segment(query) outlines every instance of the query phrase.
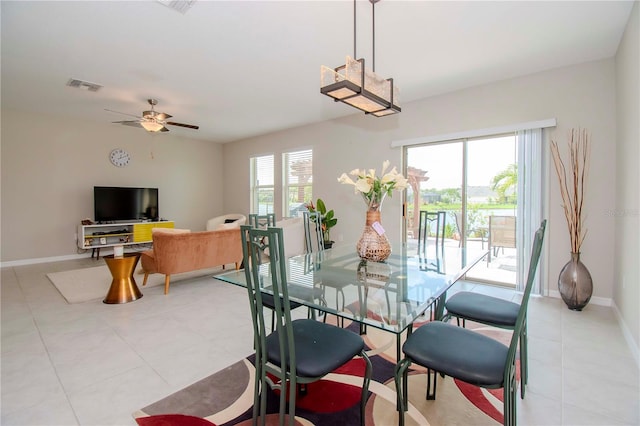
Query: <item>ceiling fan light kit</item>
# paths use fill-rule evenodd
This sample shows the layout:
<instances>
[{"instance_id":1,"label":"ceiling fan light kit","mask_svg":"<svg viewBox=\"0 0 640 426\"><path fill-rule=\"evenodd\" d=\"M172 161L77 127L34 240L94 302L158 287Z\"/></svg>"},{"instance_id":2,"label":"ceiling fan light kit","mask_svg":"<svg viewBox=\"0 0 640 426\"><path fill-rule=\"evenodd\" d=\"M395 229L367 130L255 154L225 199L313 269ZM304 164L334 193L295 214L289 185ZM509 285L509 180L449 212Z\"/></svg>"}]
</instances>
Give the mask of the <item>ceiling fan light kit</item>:
<instances>
[{"instance_id":1,"label":"ceiling fan light kit","mask_svg":"<svg viewBox=\"0 0 640 426\"><path fill-rule=\"evenodd\" d=\"M165 127L161 124L154 121L144 121L140 122L141 126L146 130L150 132L156 132L160 131Z\"/></svg>"},{"instance_id":2,"label":"ceiling fan light kit","mask_svg":"<svg viewBox=\"0 0 640 426\"><path fill-rule=\"evenodd\" d=\"M395 114L401 112L399 104L398 88L394 85L392 78L385 79L375 74L375 3L380 0L369 0L372 5L373 17L373 69L365 68L365 62L363 58L357 60L347 55L345 64L333 69L325 66L321 66L321 85L320 92L332 98L337 102L343 102L364 112L379 117ZM356 49L356 0L354 0L354 58L357 57L355 53Z\"/></svg>"},{"instance_id":3,"label":"ceiling fan light kit","mask_svg":"<svg viewBox=\"0 0 640 426\"><path fill-rule=\"evenodd\" d=\"M165 121L173 116L166 113L154 111L154 107L159 102L155 99L148 99L147 101L151 106L151 110L143 111L142 116L143 117L133 116L139 119L135 121L131 120L127 121L118 121L114 123L143 128L149 132L167 132L170 130L164 126L169 125L183 127L197 130L200 126L175 122ZM132 115L124 113L107 109L107 111L128 115Z\"/></svg>"}]
</instances>

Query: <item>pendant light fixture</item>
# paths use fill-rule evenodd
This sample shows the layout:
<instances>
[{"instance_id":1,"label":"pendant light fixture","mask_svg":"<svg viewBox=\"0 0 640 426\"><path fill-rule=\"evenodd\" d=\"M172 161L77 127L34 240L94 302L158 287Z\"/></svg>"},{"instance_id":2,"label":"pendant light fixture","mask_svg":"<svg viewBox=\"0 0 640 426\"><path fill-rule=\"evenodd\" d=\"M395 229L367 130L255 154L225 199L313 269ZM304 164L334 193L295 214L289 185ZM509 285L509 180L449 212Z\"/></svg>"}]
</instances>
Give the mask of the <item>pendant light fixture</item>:
<instances>
[{"instance_id":1,"label":"pendant light fixture","mask_svg":"<svg viewBox=\"0 0 640 426\"><path fill-rule=\"evenodd\" d=\"M343 102L364 112L379 117L390 115L401 112L398 97L398 90L393 83L393 78L384 79L375 73L375 5L379 0L368 0L372 5L373 33L373 52L372 69L366 68L364 58L356 59L356 11L356 0L354 0L354 57L347 56L345 64L334 69L321 65L321 85L320 92L332 98L337 102Z\"/></svg>"}]
</instances>

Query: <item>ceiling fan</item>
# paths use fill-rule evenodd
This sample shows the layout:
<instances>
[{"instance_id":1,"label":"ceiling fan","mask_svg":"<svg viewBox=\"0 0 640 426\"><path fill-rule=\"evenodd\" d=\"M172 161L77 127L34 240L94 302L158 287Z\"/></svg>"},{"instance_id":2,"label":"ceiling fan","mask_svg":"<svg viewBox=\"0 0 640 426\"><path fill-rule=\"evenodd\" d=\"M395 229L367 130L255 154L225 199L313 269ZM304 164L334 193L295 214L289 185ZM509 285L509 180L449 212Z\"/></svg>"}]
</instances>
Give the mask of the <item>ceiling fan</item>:
<instances>
[{"instance_id":1,"label":"ceiling fan","mask_svg":"<svg viewBox=\"0 0 640 426\"><path fill-rule=\"evenodd\" d=\"M129 115L137 118L137 120L120 121L112 122L135 127L140 127L150 132L167 132L170 130L165 126L167 125L183 127L197 130L200 126L169 121L166 120L172 117L172 116L166 113L154 111L154 107L159 102L155 99L148 99L147 102L151 105L151 109L142 112L142 116L138 116L108 109L104 110L126 115Z\"/></svg>"}]
</instances>

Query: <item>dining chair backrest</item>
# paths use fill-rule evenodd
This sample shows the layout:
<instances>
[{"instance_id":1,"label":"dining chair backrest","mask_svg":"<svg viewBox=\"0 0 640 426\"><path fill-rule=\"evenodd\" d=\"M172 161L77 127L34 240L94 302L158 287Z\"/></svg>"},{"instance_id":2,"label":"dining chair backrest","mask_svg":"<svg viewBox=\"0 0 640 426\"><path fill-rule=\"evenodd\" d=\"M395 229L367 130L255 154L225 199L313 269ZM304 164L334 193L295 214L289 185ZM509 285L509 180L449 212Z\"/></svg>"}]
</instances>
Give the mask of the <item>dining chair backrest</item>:
<instances>
[{"instance_id":1,"label":"dining chair backrest","mask_svg":"<svg viewBox=\"0 0 640 426\"><path fill-rule=\"evenodd\" d=\"M322 218L321 213L315 212L303 211L303 221L304 225L306 249L307 253L322 252L324 249L322 227Z\"/></svg>"},{"instance_id":2,"label":"dining chair backrest","mask_svg":"<svg viewBox=\"0 0 640 426\"><path fill-rule=\"evenodd\" d=\"M511 340L507 357L507 364L510 368L505 368L505 374L504 378L506 384L508 380L515 380L515 359L519 340L525 324L527 313L528 303L532 289L543 244L546 225L546 218L541 224L534 236L526 284L520 307Z\"/></svg>"},{"instance_id":3,"label":"dining chair backrest","mask_svg":"<svg viewBox=\"0 0 640 426\"><path fill-rule=\"evenodd\" d=\"M428 236L433 222L435 221L435 234L436 248L443 247L446 227L446 211L437 211L437 212L421 210L419 218L418 239L418 248L423 251L426 250Z\"/></svg>"},{"instance_id":4,"label":"dining chair backrest","mask_svg":"<svg viewBox=\"0 0 640 426\"><path fill-rule=\"evenodd\" d=\"M281 340L280 345L281 349L288 350L288 357L291 361L292 369L291 374L295 374L295 348L291 324L290 305L288 292L286 268L286 259L284 251L282 228L271 227L266 230L244 225L240 227L245 243L243 244L244 268L254 330L254 337L256 353L256 363L264 365L266 361L266 338L269 332L266 326L265 314L276 317L275 325ZM273 308L262 303L264 294L261 290L263 286L268 286L274 296L281 296L272 298ZM268 283L260 273L261 259L268 258L268 263L261 267L269 269ZM281 365L282 371L286 370L285 365ZM268 249L268 256L263 253Z\"/></svg>"},{"instance_id":5,"label":"dining chair backrest","mask_svg":"<svg viewBox=\"0 0 640 426\"><path fill-rule=\"evenodd\" d=\"M246 281L254 330L254 346L256 350L253 415L253 424L266 424L267 386L279 390L279 425L284 426L288 400L288 425L296 425L296 399L300 385L305 385L319 380L358 357L364 360L364 371L360 402L360 412L361 426L365 425L367 397L372 368L371 363L366 353L364 341L358 334L314 319L301 319L291 320L291 304L287 282L287 260L284 253L283 228L271 227L265 230L243 225L241 229ZM267 333L265 314L276 318L274 332ZM264 264L260 263L267 248L269 249L268 262ZM272 295L273 308L262 303Z\"/></svg>"},{"instance_id":6,"label":"dining chair backrest","mask_svg":"<svg viewBox=\"0 0 640 426\"><path fill-rule=\"evenodd\" d=\"M269 227L274 227L276 223L275 214L269 213L264 215L254 214L249 214L249 225L255 228L261 228L265 229Z\"/></svg>"}]
</instances>

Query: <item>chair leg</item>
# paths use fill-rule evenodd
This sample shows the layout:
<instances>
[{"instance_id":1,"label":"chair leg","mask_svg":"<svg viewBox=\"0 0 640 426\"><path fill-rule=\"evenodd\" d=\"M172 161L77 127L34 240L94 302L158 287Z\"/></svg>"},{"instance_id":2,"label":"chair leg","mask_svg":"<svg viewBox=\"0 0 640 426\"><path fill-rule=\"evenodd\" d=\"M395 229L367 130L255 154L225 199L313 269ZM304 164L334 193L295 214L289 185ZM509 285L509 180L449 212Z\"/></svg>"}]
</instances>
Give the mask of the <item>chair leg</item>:
<instances>
[{"instance_id":1,"label":"chair leg","mask_svg":"<svg viewBox=\"0 0 640 426\"><path fill-rule=\"evenodd\" d=\"M297 391L297 384L296 377L294 376L290 378L289 389L289 414L288 412L289 420L289 426L295 426L295 406ZM281 388L280 413L280 424L283 425L284 423L284 417L286 414L286 381Z\"/></svg>"},{"instance_id":2,"label":"chair leg","mask_svg":"<svg viewBox=\"0 0 640 426\"><path fill-rule=\"evenodd\" d=\"M143 286L147 286L146 285L148 279L149 273L147 272L146 271L144 277L143 282Z\"/></svg>"},{"instance_id":3,"label":"chair leg","mask_svg":"<svg viewBox=\"0 0 640 426\"><path fill-rule=\"evenodd\" d=\"M431 381L432 371L431 369L427 369L427 381L426 400L435 400L436 398L437 377L438 373L434 369L433 374L433 389L431 389Z\"/></svg>"},{"instance_id":4,"label":"chair leg","mask_svg":"<svg viewBox=\"0 0 640 426\"><path fill-rule=\"evenodd\" d=\"M505 385L503 389L503 425L506 426L510 424L510 419L511 417L510 412L511 408L510 397L510 390L508 389L508 385L505 384Z\"/></svg>"},{"instance_id":5,"label":"chair leg","mask_svg":"<svg viewBox=\"0 0 640 426\"><path fill-rule=\"evenodd\" d=\"M260 418L261 425L265 426L266 422L266 402L267 392L266 371L260 353L256 353L256 367L254 389L254 400L252 426L257 426L258 420Z\"/></svg>"},{"instance_id":6,"label":"chair leg","mask_svg":"<svg viewBox=\"0 0 640 426\"><path fill-rule=\"evenodd\" d=\"M408 376L408 368L411 364L411 361L406 358L404 358L397 363L395 367L394 378L397 396L397 409L399 418L398 423L399 426L404 426L404 414L408 407L408 386L407 382Z\"/></svg>"},{"instance_id":7,"label":"chair leg","mask_svg":"<svg viewBox=\"0 0 640 426\"><path fill-rule=\"evenodd\" d=\"M169 292L170 279L170 275L168 274L166 274L165 277L165 284L164 293L166 296Z\"/></svg>"},{"instance_id":8,"label":"chair leg","mask_svg":"<svg viewBox=\"0 0 640 426\"><path fill-rule=\"evenodd\" d=\"M516 388L515 373L509 379L508 383L505 383L503 390L503 399L504 403L503 412L503 417L504 419L503 424L506 426L516 426L517 419L516 412Z\"/></svg>"},{"instance_id":9,"label":"chair leg","mask_svg":"<svg viewBox=\"0 0 640 426\"><path fill-rule=\"evenodd\" d=\"M370 383L372 372L372 366L371 362L364 349L362 349L361 356L366 364L364 377L363 382L361 398L360 414L361 426L365 426L365 418L366 404L368 396L368 390Z\"/></svg>"},{"instance_id":10,"label":"chair leg","mask_svg":"<svg viewBox=\"0 0 640 426\"><path fill-rule=\"evenodd\" d=\"M524 399L525 393L525 388L528 383L528 347L527 324L525 319L522 331L520 337L520 363L521 399Z\"/></svg>"},{"instance_id":11,"label":"chair leg","mask_svg":"<svg viewBox=\"0 0 640 426\"><path fill-rule=\"evenodd\" d=\"M260 360L256 358L256 368L254 384L254 399L252 421L253 426L257 426L257 421L261 413L260 408L260 388L262 380L261 368L259 364Z\"/></svg>"}]
</instances>

